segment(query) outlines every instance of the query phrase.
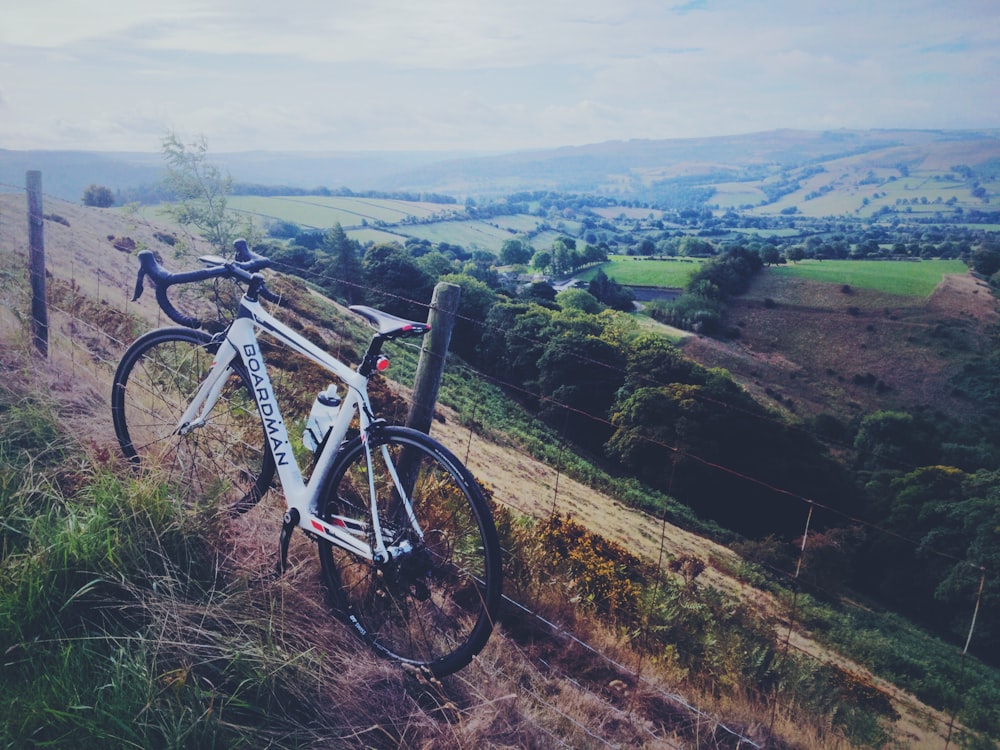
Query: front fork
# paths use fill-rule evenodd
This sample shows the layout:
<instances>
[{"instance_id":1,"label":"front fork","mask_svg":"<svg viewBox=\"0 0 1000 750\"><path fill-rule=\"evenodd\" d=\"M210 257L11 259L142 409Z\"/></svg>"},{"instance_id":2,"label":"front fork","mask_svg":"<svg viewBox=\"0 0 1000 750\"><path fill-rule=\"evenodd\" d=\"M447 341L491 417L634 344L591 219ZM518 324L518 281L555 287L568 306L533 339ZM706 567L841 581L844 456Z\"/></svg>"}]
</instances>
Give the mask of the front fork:
<instances>
[{"instance_id":1,"label":"front fork","mask_svg":"<svg viewBox=\"0 0 1000 750\"><path fill-rule=\"evenodd\" d=\"M231 365L236 353L234 348L230 345L228 356L221 357L217 351L211 374L202 384L175 428L175 433L183 436L206 424L207 416L216 405L229 378L233 371Z\"/></svg>"},{"instance_id":2,"label":"front fork","mask_svg":"<svg viewBox=\"0 0 1000 750\"><path fill-rule=\"evenodd\" d=\"M378 511L379 498L375 486L375 458L372 451L371 438L374 433L383 426L384 422L378 421L369 426L362 435L362 443L364 447L369 484L371 520L375 543L373 550L373 559L376 565L386 565L394 556L405 555L413 551L413 545L409 540L405 540L391 550L386 546ZM392 480L392 484L405 510L410 526L416 534L418 545L423 542L424 536L414 512L410 496L412 487L406 487L401 480L387 443L382 443L379 448L383 462ZM389 498L381 498L385 502L389 502Z\"/></svg>"}]
</instances>

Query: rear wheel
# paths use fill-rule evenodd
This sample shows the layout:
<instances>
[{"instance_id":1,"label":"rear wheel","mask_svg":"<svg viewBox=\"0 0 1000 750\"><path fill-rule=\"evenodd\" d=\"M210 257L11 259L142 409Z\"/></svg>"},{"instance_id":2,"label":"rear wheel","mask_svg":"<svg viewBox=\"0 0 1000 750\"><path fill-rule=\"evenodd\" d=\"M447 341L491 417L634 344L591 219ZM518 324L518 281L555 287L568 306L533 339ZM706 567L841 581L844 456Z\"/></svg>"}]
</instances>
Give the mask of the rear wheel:
<instances>
[{"instance_id":1,"label":"rear wheel","mask_svg":"<svg viewBox=\"0 0 1000 750\"><path fill-rule=\"evenodd\" d=\"M270 486L274 473L274 461L266 447L261 424L242 365L235 362L221 396L204 425L182 435L175 433L178 422L212 366L218 346L207 332L186 328L165 328L152 331L137 339L124 354L115 374L112 393L112 415L117 438L126 457L139 469L162 472L165 479L178 494L191 502L213 497L244 511L259 500Z\"/></svg>"},{"instance_id":2,"label":"rear wheel","mask_svg":"<svg viewBox=\"0 0 1000 750\"><path fill-rule=\"evenodd\" d=\"M380 563L360 558L322 539L319 546L322 568L335 608L364 640L383 656L428 669L437 677L460 670L484 647L491 633L501 596L501 551L492 515L476 481L449 451L423 433L403 427L381 427L368 436L373 466L370 474L364 443L359 436L349 443L324 489L318 514L331 525L340 526L339 516L360 521L374 549L375 541L371 520L369 479L373 479L382 535L387 547L396 551L390 560ZM406 487L422 538L409 520L399 487ZM400 480L395 483L389 465Z\"/></svg>"}]
</instances>

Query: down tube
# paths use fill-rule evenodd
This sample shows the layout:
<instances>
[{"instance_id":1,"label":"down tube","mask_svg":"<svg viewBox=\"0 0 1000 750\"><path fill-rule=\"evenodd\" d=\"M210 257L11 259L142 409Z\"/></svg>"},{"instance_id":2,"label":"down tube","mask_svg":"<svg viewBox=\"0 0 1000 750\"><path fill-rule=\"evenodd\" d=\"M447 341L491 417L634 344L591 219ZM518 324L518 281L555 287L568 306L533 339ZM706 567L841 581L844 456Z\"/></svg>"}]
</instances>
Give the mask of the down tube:
<instances>
[{"instance_id":1,"label":"down tube","mask_svg":"<svg viewBox=\"0 0 1000 750\"><path fill-rule=\"evenodd\" d=\"M301 471L295 459L291 444L258 343L248 319L236 320L230 331L229 341L237 350L246 368L267 440L286 495L286 500L298 500L303 496L304 483Z\"/></svg>"}]
</instances>

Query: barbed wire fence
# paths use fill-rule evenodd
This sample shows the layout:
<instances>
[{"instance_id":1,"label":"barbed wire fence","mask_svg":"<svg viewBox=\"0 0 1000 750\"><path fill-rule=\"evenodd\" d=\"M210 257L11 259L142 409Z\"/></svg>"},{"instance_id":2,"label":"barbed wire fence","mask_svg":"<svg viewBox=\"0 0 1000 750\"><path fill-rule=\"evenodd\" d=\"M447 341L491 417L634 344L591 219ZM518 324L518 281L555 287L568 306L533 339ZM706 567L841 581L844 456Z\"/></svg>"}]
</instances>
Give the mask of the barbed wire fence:
<instances>
[{"instance_id":1,"label":"barbed wire fence","mask_svg":"<svg viewBox=\"0 0 1000 750\"><path fill-rule=\"evenodd\" d=\"M43 292L44 317L37 312L37 271L30 272L32 300L20 299L21 310L28 309L33 343L41 357L67 356L73 369L113 372L122 351L139 332L132 329L136 303L131 303L131 286L136 266L131 256L102 242L99 248L84 248L78 238L71 244L69 268L47 269L42 274L69 287L65 293ZM801 617L802 574L815 513L819 512L943 559L966 564L964 560L800 494L682 450L680 446L656 442L659 447L782 496L802 511L802 533L793 571L771 566L768 571L783 583L784 594L769 597L768 606L780 611L775 629L778 661L799 657L820 665L833 663L835 656L809 638L808 625ZM770 689L765 717L740 729L731 727L666 686L642 653L630 666L572 633L572 628L550 619L533 604L507 597L507 607L541 626L553 639L580 649L631 684L657 696L667 705L682 708L691 722L727 739L716 739L718 747L764 747L772 742L781 712L794 713L793 698L779 689ZM27 210L19 213L17 200L0 201L0 254L9 255L1 278L6 280L6 298L18 298L16 265L34 256L35 228L59 219L43 214L39 183L37 199L32 197L32 179L25 188L0 184L0 189L15 196ZM857 664L846 669L852 677L887 701L898 715L905 715L934 732L946 750L966 734L959 719L961 701L949 701L951 705L933 709ZM556 457L549 466L552 490L551 502L527 507L519 498L499 496L495 499L519 515L542 520L560 515L574 517L572 506L565 501L570 480L562 459L571 446L558 438ZM961 669L953 689L958 696L969 690L967 665L980 613L985 582L997 573L975 565L979 580L976 595L968 602L970 624L963 644L953 644ZM665 512L657 519L659 538L650 555L660 581L675 576L668 563L686 553L671 548L668 517ZM464 369L513 393L525 391L522 386L503 382L447 355L446 368ZM476 456L478 413L467 414L466 464ZM561 671L560 666L514 644L535 668L549 674ZM536 691L529 699L576 725L552 700ZM81 313L80 306L88 298L99 308L119 314L95 322L93 314ZM654 725L648 729L651 738L674 748L670 727ZM606 693L563 671L564 677L607 704ZM546 402L605 427L610 423L548 398ZM575 729L599 745L614 746L602 738L599 727L580 726ZM838 600L837 585L813 581L809 587ZM37 332L43 325L51 338L42 349ZM606 363L583 360L580 365L607 367ZM651 642L649 632L641 632L637 642ZM331 279L317 274L314 280L321 283ZM525 460L537 461L535 455L523 454ZM485 328L485 321L466 321ZM614 710L628 712L630 708L614 706ZM541 401L540 393L526 394ZM16 228L21 221L27 232ZM721 402L722 408L738 408Z\"/></svg>"}]
</instances>

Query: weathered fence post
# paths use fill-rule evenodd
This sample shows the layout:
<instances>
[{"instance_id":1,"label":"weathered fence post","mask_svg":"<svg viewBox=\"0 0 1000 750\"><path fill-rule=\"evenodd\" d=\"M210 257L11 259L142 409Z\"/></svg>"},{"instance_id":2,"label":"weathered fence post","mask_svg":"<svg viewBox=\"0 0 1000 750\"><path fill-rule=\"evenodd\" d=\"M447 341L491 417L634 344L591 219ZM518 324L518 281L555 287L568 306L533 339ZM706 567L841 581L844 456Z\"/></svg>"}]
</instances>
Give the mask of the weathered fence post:
<instances>
[{"instance_id":1,"label":"weathered fence post","mask_svg":"<svg viewBox=\"0 0 1000 750\"><path fill-rule=\"evenodd\" d=\"M431 326L430 332L425 336L415 378L413 400L406 424L409 427L428 433L433 419L433 413L439 390L461 291L461 286L443 282L437 284L434 289L428 321Z\"/></svg>"},{"instance_id":2,"label":"weathered fence post","mask_svg":"<svg viewBox=\"0 0 1000 750\"><path fill-rule=\"evenodd\" d=\"M32 294L31 313L33 341L37 349L44 357L48 357L48 324L46 294L45 255L43 233L42 179L41 171L27 171L26 180L28 208L30 285Z\"/></svg>"}]
</instances>

